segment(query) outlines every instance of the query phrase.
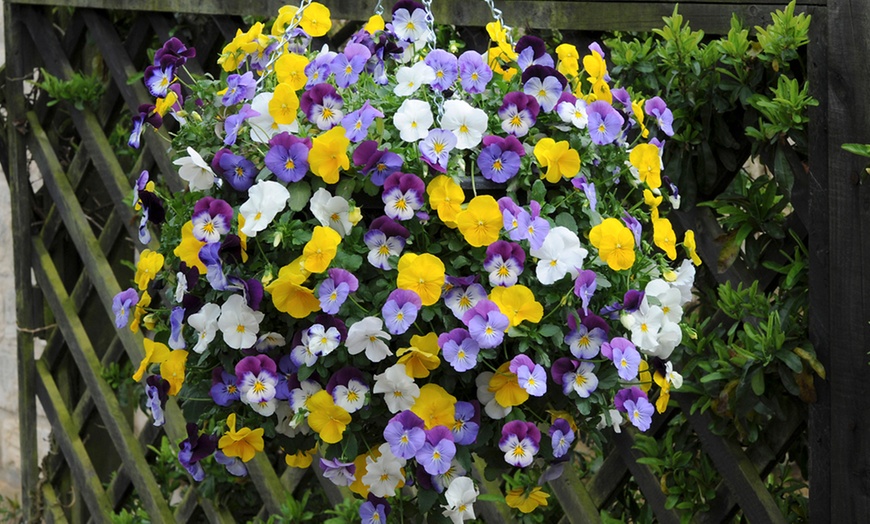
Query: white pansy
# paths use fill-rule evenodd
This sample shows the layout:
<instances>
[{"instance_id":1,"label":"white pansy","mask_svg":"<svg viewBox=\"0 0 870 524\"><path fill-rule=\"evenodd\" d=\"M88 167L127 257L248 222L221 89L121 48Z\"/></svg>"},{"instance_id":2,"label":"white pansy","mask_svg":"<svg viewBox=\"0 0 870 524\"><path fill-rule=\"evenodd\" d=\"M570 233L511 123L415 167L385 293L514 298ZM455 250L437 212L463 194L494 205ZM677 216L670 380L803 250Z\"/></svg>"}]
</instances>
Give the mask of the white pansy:
<instances>
[{"instance_id":1,"label":"white pansy","mask_svg":"<svg viewBox=\"0 0 870 524\"><path fill-rule=\"evenodd\" d=\"M217 304L211 303L206 303L199 311L188 318L188 324L197 331L197 341L192 350L199 354L203 353L214 338L218 329L218 319L221 313L221 308Z\"/></svg>"},{"instance_id":2,"label":"white pansy","mask_svg":"<svg viewBox=\"0 0 870 524\"><path fill-rule=\"evenodd\" d=\"M682 386L683 382L683 378L680 373L674 371L672 362L667 362L665 365L665 372L664 376L666 380L670 384L673 389L678 389Z\"/></svg>"},{"instance_id":3,"label":"white pansy","mask_svg":"<svg viewBox=\"0 0 870 524\"><path fill-rule=\"evenodd\" d=\"M428 85L436 79L436 74L433 68L421 61L408 68L407 66L400 67L396 74L396 78L397 84L393 91L397 96L404 97L409 96L416 92L421 86Z\"/></svg>"},{"instance_id":4,"label":"white pansy","mask_svg":"<svg viewBox=\"0 0 870 524\"><path fill-rule=\"evenodd\" d=\"M558 226L549 231L540 249L530 249L530 255L538 259L536 270L537 279L544 285L550 285L570 273L572 278L576 278L588 251L580 245L579 239L575 233L564 227Z\"/></svg>"},{"instance_id":5,"label":"white pansy","mask_svg":"<svg viewBox=\"0 0 870 524\"><path fill-rule=\"evenodd\" d=\"M392 16L392 20L393 30L397 37L404 41L416 42L427 37L429 33L429 25L426 20L425 10L421 9L414 9L411 11L403 7L395 10Z\"/></svg>"},{"instance_id":6,"label":"white pansy","mask_svg":"<svg viewBox=\"0 0 870 524\"><path fill-rule=\"evenodd\" d=\"M294 120L291 124L277 124L269 112L268 106L273 96L273 92L265 92L255 96L250 107L260 115L249 118L246 122L250 129L250 137L252 141L260 143L267 143L275 135L281 132L297 133L298 129L298 120Z\"/></svg>"},{"instance_id":7,"label":"white pansy","mask_svg":"<svg viewBox=\"0 0 870 524\"><path fill-rule=\"evenodd\" d=\"M256 343L260 323L264 317L263 313L250 309L242 295L232 295L221 307L221 314L217 324L222 333L225 344L234 349L244 349L252 347Z\"/></svg>"},{"instance_id":8,"label":"white pansy","mask_svg":"<svg viewBox=\"0 0 870 524\"><path fill-rule=\"evenodd\" d=\"M202 157L198 152L191 147L187 147L187 152L188 156L180 158L174 161L173 164L179 166L178 174L180 178L188 182L191 191L202 191L210 189L214 185L216 175L208 163Z\"/></svg>"},{"instance_id":9,"label":"white pansy","mask_svg":"<svg viewBox=\"0 0 870 524\"><path fill-rule=\"evenodd\" d=\"M414 404L416 399L420 393L420 388L416 385L411 377L407 375L405 365L403 364L395 364L388 368L381 374L374 376L375 382L372 392L378 394L383 393L386 404L391 413L397 413L404 410L410 409Z\"/></svg>"},{"instance_id":10,"label":"white pansy","mask_svg":"<svg viewBox=\"0 0 870 524\"><path fill-rule=\"evenodd\" d=\"M483 135L487 129L488 116L485 111L474 107L462 100L448 100L443 103L444 114L441 123L443 128L451 131L457 138L456 149L463 150L472 148L481 143Z\"/></svg>"},{"instance_id":11,"label":"white pansy","mask_svg":"<svg viewBox=\"0 0 870 524\"><path fill-rule=\"evenodd\" d=\"M641 350L645 352L650 352L655 350L659 344L659 336L664 319L663 313L660 307L656 305L650 305L648 301L645 297L637 310L629 315L634 319L631 328L631 341Z\"/></svg>"},{"instance_id":12,"label":"white pansy","mask_svg":"<svg viewBox=\"0 0 870 524\"><path fill-rule=\"evenodd\" d=\"M461 476L454 479L450 484L445 493L447 504L441 506L446 509L442 513L444 516L450 518L453 524L461 524L466 520L473 520L476 518L474 512L473 505L479 495L479 491L474 484L473 480L468 477Z\"/></svg>"},{"instance_id":13,"label":"white pansy","mask_svg":"<svg viewBox=\"0 0 870 524\"><path fill-rule=\"evenodd\" d=\"M347 200L339 196L333 196L329 191L324 188L320 188L314 193L309 202L311 211L315 218L325 227L329 227L335 230L341 237L345 237L351 230L352 224L349 218L350 206Z\"/></svg>"},{"instance_id":14,"label":"white pansy","mask_svg":"<svg viewBox=\"0 0 870 524\"><path fill-rule=\"evenodd\" d=\"M333 327L327 328L321 324L315 324L308 329L308 347L310 351L316 355L325 356L329 354L337 348L340 343L340 333L337 328Z\"/></svg>"},{"instance_id":15,"label":"white pansy","mask_svg":"<svg viewBox=\"0 0 870 524\"><path fill-rule=\"evenodd\" d=\"M410 143L415 142L424 138L428 135L430 128L434 122L434 118L429 104L423 101L414 99L409 99L404 101L395 114L393 118L393 123L400 133L400 137L402 141Z\"/></svg>"},{"instance_id":16,"label":"white pansy","mask_svg":"<svg viewBox=\"0 0 870 524\"><path fill-rule=\"evenodd\" d=\"M666 320L670 322L678 323L682 318L683 311L681 305L682 298L680 290L670 285L664 279L654 279L649 282L645 288L645 295L647 299L651 298L655 299L661 307Z\"/></svg>"},{"instance_id":17,"label":"white pansy","mask_svg":"<svg viewBox=\"0 0 870 524\"><path fill-rule=\"evenodd\" d=\"M580 129L586 129L588 122L588 115L586 109L587 105L585 100L579 99L573 104L567 101L560 102L556 107L557 113L563 122L569 123Z\"/></svg>"},{"instance_id":18,"label":"white pansy","mask_svg":"<svg viewBox=\"0 0 870 524\"><path fill-rule=\"evenodd\" d=\"M381 454L376 460L369 456L366 459L366 474L361 479L362 483L369 487L370 493L377 497L387 497L394 496L399 483L405 480L402 471L405 461L398 458L391 452L389 444L384 443L379 448Z\"/></svg>"},{"instance_id":19,"label":"white pansy","mask_svg":"<svg viewBox=\"0 0 870 524\"><path fill-rule=\"evenodd\" d=\"M377 317L366 317L350 326L347 337L346 344L349 353L352 355L365 351L366 357L372 362L379 362L392 355L392 352L384 340L391 340L391 335L383 330L383 321Z\"/></svg>"},{"instance_id":20,"label":"white pansy","mask_svg":"<svg viewBox=\"0 0 870 524\"><path fill-rule=\"evenodd\" d=\"M277 214L283 210L290 195L286 187L279 182L262 180L248 190L249 199L239 207L239 212L245 219L244 227L240 228L242 233L250 237L255 237L257 233L265 229L270 224Z\"/></svg>"},{"instance_id":21,"label":"white pansy","mask_svg":"<svg viewBox=\"0 0 870 524\"><path fill-rule=\"evenodd\" d=\"M365 405L366 395L370 389L365 384L355 379L350 379L347 385L337 385L333 390L334 401L336 405L344 409L349 413L353 413L359 410Z\"/></svg>"}]
</instances>

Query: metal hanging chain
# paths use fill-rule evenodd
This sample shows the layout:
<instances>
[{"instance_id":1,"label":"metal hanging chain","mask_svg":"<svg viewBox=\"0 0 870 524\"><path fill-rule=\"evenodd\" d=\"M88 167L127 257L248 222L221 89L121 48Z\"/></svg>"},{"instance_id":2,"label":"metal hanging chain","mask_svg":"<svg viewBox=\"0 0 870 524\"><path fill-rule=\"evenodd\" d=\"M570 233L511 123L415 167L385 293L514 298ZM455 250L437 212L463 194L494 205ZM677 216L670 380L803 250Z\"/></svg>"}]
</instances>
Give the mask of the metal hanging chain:
<instances>
[{"instance_id":1,"label":"metal hanging chain","mask_svg":"<svg viewBox=\"0 0 870 524\"><path fill-rule=\"evenodd\" d=\"M274 64L284 53L285 46L289 41L289 33L298 26L302 19L304 10L311 4L313 0L301 0L296 12L287 25L278 43L278 45L263 69L264 73L258 78L256 83L258 87L262 84L268 75L266 74Z\"/></svg>"},{"instance_id":2,"label":"metal hanging chain","mask_svg":"<svg viewBox=\"0 0 870 524\"><path fill-rule=\"evenodd\" d=\"M382 0L378 0L374 10L374 14L380 16L383 14L384 10L382 3Z\"/></svg>"},{"instance_id":3,"label":"metal hanging chain","mask_svg":"<svg viewBox=\"0 0 870 524\"><path fill-rule=\"evenodd\" d=\"M484 1L490 9L492 18L501 25L501 26L506 33L506 39L508 43L512 46L514 45L512 34L512 27L505 25L502 16L503 14L501 10L495 7L494 0L484 0Z\"/></svg>"},{"instance_id":4,"label":"metal hanging chain","mask_svg":"<svg viewBox=\"0 0 870 524\"><path fill-rule=\"evenodd\" d=\"M436 36L434 22L434 15L431 9L432 0L422 0L425 12L425 19L428 31L427 36L427 45L430 50L434 50L436 43Z\"/></svg>"}]
</instances>

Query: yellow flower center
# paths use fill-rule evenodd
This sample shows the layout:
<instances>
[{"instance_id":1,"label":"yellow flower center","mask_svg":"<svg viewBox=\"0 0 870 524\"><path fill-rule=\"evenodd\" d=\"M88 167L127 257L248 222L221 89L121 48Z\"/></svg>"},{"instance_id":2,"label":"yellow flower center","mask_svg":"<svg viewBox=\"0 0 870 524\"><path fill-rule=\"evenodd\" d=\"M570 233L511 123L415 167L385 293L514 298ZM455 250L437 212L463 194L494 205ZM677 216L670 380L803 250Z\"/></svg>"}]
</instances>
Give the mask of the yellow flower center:
<instances>
[{"instance_id":1,"label":"yellow flower center","mask_svg":"<svg viewBox=\"0 0 870 524\"><path fill-rule=\"evenodd\" d=\"M286 162L285 163L285 169L290 170L295 169L295 163L293 160L293 159L288 158Z\"/></svg>"},{"instance_id":2,"label":"yellow flower center","mask_svg":"<svg viewBox=\"0 0 870 524\"><path fill-rule=\"evenodd\" d=\"M330 108L324 107L321 114L322 118L325 119L331 118L334 114L332 110Z\"/></svg>"},{"instance_id":3,"label":"yellow flower center","mask_svg":"<svg viewBox=\"0 0 870 524\"><path fill-rule=\"evenodd\" d=\"M236 331L239 333L244 333L246 330L244 325L240 324L238 325L237 326Z\"/></svg>"},{"instance_id":4,"label":"yellow flower center","mask_svg":"<svg viewBox=\"0 0 870 524\"><path fill-rule=\"evenodd\" d=\"M510 121L510 125L518 127L522 125L522 121L519 115L517 114L518 115L514 115Z\"/></svg>"},{"instance_id":5,"label":"yellow flower center","mask_svg":"<svg viewBox=\"0 0 870 524\"><path fill-rule=\"evenodd\" d=\"M265 391L266 387L264 383L259 380L256 380L252 388L255 393L260 393L264 391Z\"/></svg>"},{"instance_id":6,"label":"yellow flower center","mask_svg":"<svg viewBox=\"0 0 870 524\"><path fill-rule=\"evenodd\" d=\"M646 332L648 331L648 327L646 323L642 323L640 327L642 332Z\"/></svg>"},{"instance_id":7,"label":"yellow flower center","mask_svg":"<svg viewBox=\"0 0 870 524\"><path fill-rule=\"evenodd\" d=\"M500 159L497 159L493 162L492 169L496 171L500 171L503 169L503 165Z\"/></svg>"},{"instance_id":8,"label":"yellow flower center","mask_svg":"<svg viewBox=\"0 0 870 524\"><path fill-rule=\"evenodd\" d=\"M468 128L465 124L462 124L459 129L459 132L462 133L468 133L469 129Z\"/></svg>"}]
</instances>

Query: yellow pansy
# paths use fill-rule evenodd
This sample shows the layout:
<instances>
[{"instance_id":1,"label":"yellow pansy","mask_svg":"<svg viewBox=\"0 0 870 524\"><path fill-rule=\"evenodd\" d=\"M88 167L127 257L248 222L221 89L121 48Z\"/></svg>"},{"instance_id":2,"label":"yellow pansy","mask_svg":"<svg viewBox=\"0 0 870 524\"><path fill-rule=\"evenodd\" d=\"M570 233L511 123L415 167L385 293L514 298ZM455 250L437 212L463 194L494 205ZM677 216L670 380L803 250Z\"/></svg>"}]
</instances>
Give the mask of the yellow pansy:
<instances>
[{"instance_id":1,"label":"yellow pansy","mask_svg":"<svg viewBox=\"0 0 870 524\"><path fill-rule=\"evenodd\" d=\"M146 290L149 284L157 275L162 268L164 263L164 256L159 253L146 249L141 252L137 266L137 270L134 276L134 280L140 290Z\"/></svg>"},{"instance_id":2,"label":"yellow pansy","mask_svg":"<svg viewBox=\"0 0 870 524\"><path fill-rule=\"evenodd\" d=\"M577 76L579 73L579 54L575 46L571 44L564 43L556 47L556 52L559 62L557 68L558 71L567 77L571 78Z\"/></svg>"},{"instance_id":3,"label":"yellow pansy","mask_svg":"<svg viewBox=\"0 0 870 524\"><path fill-rule=\"evenodd\" d=\"M155 111L163 117L168 111L178 100L178 96L176 92L172 90L168 90L165 98L158 98L155 103Z\"/></svg>"},{"instance_id":4,"label":"yellow pansy","mask_svg":"<svg viewBox=\"0 0 870 524\"><path fill-rule=\"evenodd\" d=\"M420 296L422 305L427 306L435 304L441 296L441 291L445 281L445 267L443 262L436 256L426 253L421 255L406 253L399 259L398 266L397 288L414 291Z\"/></svg>"},{"instance_id":5,"label":"yellow pansy","mask_svg":"<svg viewBox=\"0 0 870 524\"><path fill-rule=\"evenodd\" d=\"M599 100L606 101L607 103L612 105L613 101L612 93L609 85L603 80L599 80L592 85L592 92L591 94L594 100Z\"/></svg>"},{"instance_id":6,"label":"yellow pansy","mask_svg":"<svg viewBox=\"0 0 870 524\"><path fill-rule=\"evenodd\" d=\"M695 239L695 235L693 230L687 230L684 237L683 245L687 253L690 257L694 265L698 266L702 264L702 260L697 253L697 248Z\"/></svg>"},{"instance_id":7,"label":"yellow pansy","mask_svg":"<svg viewBox=\"0 0 870 524\"><path fill-rule=\"evenodd\" d=\"M317 450L317 446L306 451L300 450L293 454L285 454L285 462L289 468L290 467L300 469L305 469L311 466L314 455Z\"/></svg>"},{"instance_id":8,"label":"yellow pansy","mask_svg":"<svg viewBox=\"0 0 870 524\"><path fill-rule=\"evenodd\" d=\"M304 71L305 67L309 64L309 60L304 56L287 52L282 55L275 63L275 72L279 83L286 83L295 91L302 89L306 84L308 79Z\"/></svg>"},{"instance_id":9,"label":"yellow pansy","mask_svg":"<svg viewBox=\"0 0 870 524\"><path fill-rule=\"evenodd\" d=\"M311 239L303 247L304 269L312 273L321 273L326 270L337 253L337 248L341 241L341 236L332 228L321 226L315 226Z\"/></svg>"},{"instance_id":10,"label":"yellow pansy","mask_svg":"<svg viewBox=\"0 0 870 524\"><path fill-rule=\"evenodd\" d=\"M254 457L257 452L263 451L264 447L264 439L263 441L264 428L259 428L254 430L244 427L236 432L236 413L231 413L227 419L228 431L219 439L218 446L227 457L238 457L244 462L248 462Z\"/></svg>"},{"instance_id":11,"label":"yellow pansy","mask_svg":"<svg viewBox=\"0 0 870 524\"><path fill-rule=\"evenodd\" d=\"M280 37L284 35L288 25L292 20L298 10L298 7L293 5L286 5L280 8L279 7L278 15L272 26L270 31L273 36Z\"/></svg>"},{"instance_id":12,"label":"yellow pansy","mask_svg":"<svg viewBox=\"0 0 870 524\"><path fill-rule=\"evenodd\" d=\"M181 241L176 247L173 252L180 260L186 263L188 267L196 267L200 275L205 275L207 271L205 264L200 260L199 255L200 250L207 243L196 238L193 234L193 225L192 221L188 221L182 226L181 233Z\"/></svg>"},{"instance_id":13,"label":"yellow pansy","mask_svg":"<svg viewBox=\"0 0 870 524\"><path fill-rule=\"evenodd\" d=\"M488 246L497 240L504 222L497 201L491 195L481 195L472 199L466 209L456 214L456 224L467 242L474 247Z\"/></svg>"},{"instance_id":14,"label":"yellow pansy","mask_svg":"<svg viewBox=\"0 0 870 524\"><path fill-rule=\"evenodd\" d=\"M589 82L594 85L596 83L603 80L607 73L606 64L602 56L595 52L591 52L591 53L583 57L582 61L585 72L587 73Z\"/></svg>"},{"instance_id":15,"label":"yellow pansy","mask_svg":"<svg viewBox=\"0 0 870 524\"><path fill-rule=\"evenodd\" d=\"M424 422L425 429L429 430L436 426L440 426L452 427L455 421L455 406L457 398L449 394L442 386L430 383L425 385L420 388L420 394L411 408L411 411L421 418Z\"/></svg>"},{"instance_id":16,"label":"yellow pansy","mask_svg":"<svg viewBox=\"0 0 870 524\"><path fill-rule=\"evenodd\" d=\"M509 507L515 508L524 513L530 513L540 506L547 506L549 494L543 491L539 485L532 488L517 488L509 491L505 497L505 501Z\"/></svg>"},{"instance_id":17,"label":"yellow pansy","mask_svg":"<svg viewBox=\"0 0 870 524\"><path fill-rule=\"evenodd\" d=\"M384 30L385 26L385 22L382 16L378 14L375 14L370 17L364 27L365 31L373 35L375 32Z\"/></svg>"},{"instance_id":18,"label":"yellow pansy","mask_svg":"<svg viewBox=\"0 0 870 524\"><path fill-rule=\"evenodd\" d=\"M494 21L486 24L485 28L492 42L496 44L498 48L507 59L512 61L517 59L518 56L513 47L507 40L508 35L507 30L499 21Z\"/></svg>"},{"instance_id":19,"label":"yellow pansy","mask_svg":"<svg viewBox=\"0 0 870 524\"><path fill-rule=\"evenodd\" d=\"M314 295L314 291L301 285L308 276L298 260L280 268L278 278L264 288L271 295L273 303L278 311L290 314L293 318L305 318L310 314L320 310L320 303L318 298Z\"/></svg>"},{"instance_id":20,"label":"yellow pansy","mask_svg":"<svg viewBox=\"0 0 870 524\"><path fill-rule=\"evenodd\" d=\"M509 82L518 72L517 68L513 67L503 67L503 63L513 59L508 58L511 56L498 47L493 47L488 50L487 57L487 63L495 74L500 74L505 82Z\"/></svg>"},{"instance_id":21,"label":"yellow pansy","mask_svg":"<svg viewBox=\"0 0 870 524\"><path fill-rule=\"evenodd\" d=\"M465 195L461 187L450 177L443 175L439 175L432 180L427 187L426 191L429 197L429 204L431 208L436 210L440 219L449 227L453 228L457 227L455 220L457 215L461 210L461 205L464 201Z\"/></svg>"},{"instance_id":22,"label":"yellow pansy","mask_svg":"<svg viewBox=\"0 0 870 524\"><path fill-rule=\"evenodd\" d=\"M616 271L630 269L635 261L635 240L632 231L616 218L608 218L592 228L589 236L591 244L599 250L599 257L608 264L610 268Z\"/></svg>"},{"instance_id":23,"label":"yellow pansy","mask_svg":"<svg viewBox=\"0 0 870 524\"><path fill-rule=\"evenodd\" d=\"M310 151L308 160L312 173L320 177L328 184L336 184L339 180L339 173L341 169L347 170L351 166L347 151L350 142L342 126L337 126L312 139L312 147Z\"/></svg>"},{"instance_id":24,"label":"yellow pansy","mask_svg":"<svg viewBox=\"0 0 870 524\"><path fill-rule=\"evenodd\" d=\"M185 350L175 350L170 352L166 359L160 364L160 373L163 379L170 383L170 388L167 395L173 396L177 395L183 385L185 377L185 369L188 352Z\"/></svg>"},{"instance_id":25,"label":"yellow pansy","mask_svg":"<svg viewBox=\"0 0 870 524\"><path fill-rule=\"evenodd\" d=\"M248 237L242 231L245 225L245 218L240 212L238 215L238 236L240 241L241 253L241 259L243 263L247 262L248 258L247 249L247 241Z\"/></svg>"},{"instance_id":26,"label":"yellow pansy","mask_svg":"<svg viewBox=\"0 0 870 524\"><path fill-rule=\"evenodd\" d=\"M537 302L531 289L525 286L517 284L509 287L498 286L493 289L489 298L497 305L502 313L509 318L510 326L518 326L521 322L526 321L533 323L539 323L543 315L543 307L541 303Z\"/></svg>"},{"instance_id":27,"label":"yellow pansy","mask_svg":"<svg viewBox=\"0 0 870 524\"><path fill-rule=\"evenodd\" d=\"M648 185L650 189L658 189L661 185L661 163L658 147L653 144L641 144L633 148L629 156L630 163L637 169L640 180Z\"/></svg>"},{"instance_id":28,"label":"yellow pansy","mask_svg":"<svg viewBox=\"0 0 870 524\"><path fill-rule=\"evenodd\" d=\"M652 381L652 379L649 368L649 365L647 361L642 359L639 364L638 369L638 377L639 385L640 389L646 393L650 392Z\"/></svg>"},{"instance_id":29,"label":"yellow pansy","mask_svg":"<svg viewBox=\"0 0 870 524\"><path fill-rule=\"evenodd\" d=\"M340 442L347 425L351 422L351 415L343 408L336 405L331 394L325 390L320 390L306 400L306 408L309 412L308 423L312 430L317 433L324 442L332 444Z\"/></svg>"},{"instance_id":30,"label":"yellow pansy","mask_svg":"<svg viewBox=\"0 0 870 524\"><path fill-rule=\"evenodd\" d=\"M140 381L147 369L148 365L155 363L163 363L170 355L170 350L166 345L146 338L144 341L145 356L141 361L139 367L132 377L134 381Z\"/></svg>"},{"instance_id":31,"label":"yellow pansy","mask_svg":"<svg viewBox=\"0 0 870 524\"><path fill-rule=\"evenodd\" d=\"M529 393L519 385L517 375L509 370L510 362L506 362L498 368L491 378L488 385L488 390L494 394L496 402L503 407L511 407L523 404L529 397Z\"/></svg>"},{"instance_id":32,"label":"yellow pansy","mask_svg":"<svg viewBox=\"0 0 870 524\"><path fill-rule=\"evenodd\" d=\"M405 348L401 348L396 352L399 364L404 364L406 372L411 378L424 378L429 376L431 370L437 369L441 362L438 356L440 349L438 345L437 336L435 333L429 333L423 336L415 335L411 337L410 346Z\"/></svg>"},{"instance_id":33,"label":"yellow pansy","mask_svg":"<svg viewBox=\"0 0 870 524\"><path fill-rule=\"evenodd\" d=\"M670 221L666 218L660 218L652 221L653 225L653 235L655 245L662 249L670 260L676 260L676 236Z\"/></svg>"},{"instance_id":34,"label":"yellow pansy","mask_svg":"<svg viewBox=\"0 0 870 524\"><path fill-rule=\"evenodd\" d=\"M329 9L321 3L313 2L303 10L301 20L299 23L300 27L309 35L313 37L318 37L326 35L332 27L331 15Z\"/></svg>"},{"instance_id":35,"label":"yellow pansy","mask_svg":"<svg viewBox=\"0 0 870 524\"><path fill-rule=\"evenodd\" d=\"M268 110L270 115L274 119L276 124L283 125L292 123L296 120L299 107L299 100L294 88L288 83L279 83L274 90L273 96L268 105Z\"/></svg>"},{"instance_id":36,"label":"yellow pansy","mask_svg":"<svg viewBox=\"0 0 870 524\"><path fill-rule=\"evenodd\" d=\"M140 323L145 312L145 308L149 306L151 302L151 295L146 291L144 291L138 302L133 313L133 317L130 324L130 328L131 332L136 333L139 331Z\"/></svg>"},{"instance_id":37,"label":"yellow pansy","mask_svg":"<svg viewBox=\"0 0 870 524\"><path fill-rule=\"evenodd\" d=\"M573 178L579 172L581 163L579 153L570 147L567 141L561 141L557 142L551 138L547 137L538 141L534 149L534 154L539 164L543 167L547 168L546 172L542 172L541 177L552 183L557 183L563 178Z\"/></svg>"}]
</instances>

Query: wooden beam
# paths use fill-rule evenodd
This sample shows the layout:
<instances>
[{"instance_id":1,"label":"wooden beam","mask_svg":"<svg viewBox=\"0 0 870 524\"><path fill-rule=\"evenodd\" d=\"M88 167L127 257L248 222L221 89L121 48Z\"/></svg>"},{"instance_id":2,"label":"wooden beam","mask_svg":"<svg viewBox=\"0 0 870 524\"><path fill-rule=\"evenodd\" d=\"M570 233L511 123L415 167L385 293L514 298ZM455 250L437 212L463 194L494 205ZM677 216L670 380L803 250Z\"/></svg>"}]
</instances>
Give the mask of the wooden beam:
<instances>
[{"instance_id":1,"label":"wooden beam","mask_svg":"<svg viewBox=\"0 0 870 524\"><path fill-rule=\"evenodd\" d=\"M866 182L867 159L842 150L841 145L847 142L870 143L870 97L870 76L865 65L870 52L870 2L863 0L832 0L828 3L827 82L827 166L829 263L828 268L829 314L826 339L819 340L819 352L828 366L830 421L830 460L828 464L830 479L830 512L825 515L825 522L847 522L870 514L870 421L866 415L862 401L870 397L870 383L867 379L870 341L870 324L867 319L870 308L870 242L864 241L870 234L870 188Z\"/></svg>"}]
</instances>

